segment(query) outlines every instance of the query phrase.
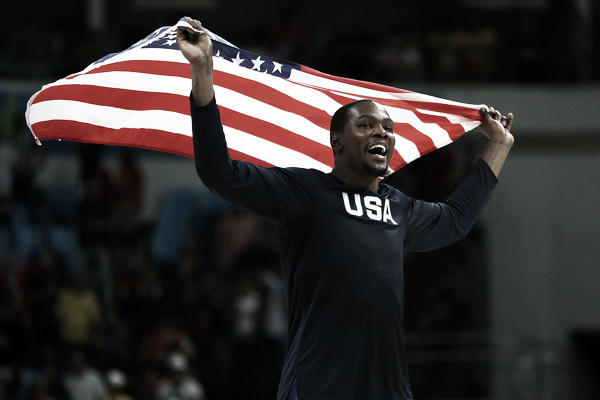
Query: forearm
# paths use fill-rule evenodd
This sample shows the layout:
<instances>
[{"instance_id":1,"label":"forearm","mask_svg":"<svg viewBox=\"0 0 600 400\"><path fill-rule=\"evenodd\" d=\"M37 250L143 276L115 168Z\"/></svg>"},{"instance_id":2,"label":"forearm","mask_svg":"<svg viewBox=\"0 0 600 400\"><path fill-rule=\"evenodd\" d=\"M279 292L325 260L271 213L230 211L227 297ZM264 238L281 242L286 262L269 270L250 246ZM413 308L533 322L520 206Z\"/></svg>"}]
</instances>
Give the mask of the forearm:
<instances>
[{"instance_id":1,"label":"forearm","mask_svg":"<svg viewBox=\"0 0 600 400\"><path fill-rule=\"evenodd\" d=\"M484 160L478 160L477 164L470 173L445 202L441 203L431 203L415 200L408 222L407 238L405 244L407 250L416 251L426 251L445 246L463 238L469 231L475 222L484 206L488 202L493 190L497 184L497 178Z\"/></svg>"},{"instance_id":2,"label":"forearm","mask_svg":"<svg viewBox=\"0 0 600 400\"><path fill-rule=\"evenodd\" d=\"M497 178L514 143L514 137L510 131L515 116L510 112L506 117L502 116L500 112L491 107L488 110L483 107L480 111L483 117L482 124L480 127L481 131L488 137L489 141L481 157L488 165Z\"/></svg>"},{"instance_id":3,"label":"forearm","mask_svg":"<svg viewBox=\"0 0 600 400\"><path fill-rule=\"evenodd\" d=\"M230 180L233 168L231 159L228 152L228 148L220 119L219 111L214 96L204 105L200 107L192 93L191 113L192 123L193 141L196 169L199 176L205 185L210 188L221 185L221 182Z\"/></svg>"},{"instance_id":4,"label":"forearm","mask_svg":"<svg viewBox=\"0 0 600 400\"><path fill-rule=\"evenodd\" d=\"M214 98L213 81L213 48L212 43L208 35L202 27L199 21L187 17L185 22L177 28L177 44L183 55L189 62L192 81L192 98L195 105L202 106L207 105Z\"/></svg>"},{"instance_id":5,"label":"forearm","mask_svg":"<svg viewBox=\"0 0 600 400\"><path fill-rule=\"evenodd\" d=\"M192 98L194 103L199 106L205 106L214 98L213 77L213 67L212 56L204 55L203 58L202 63L190 63L190 67L192 80Z\"/></svg>"},{"instance_id":6,"label":"forearm","mask_svg":"<svg viewBox=\"0 0 600 400\"><path fill-rule=\"evenodd\" d=\"M488 165L496 177L498 177L512 147L512 143L504 138L498 139L492 139L489 141L482 154L481 157Z\"/></svg>"}]
</instances>

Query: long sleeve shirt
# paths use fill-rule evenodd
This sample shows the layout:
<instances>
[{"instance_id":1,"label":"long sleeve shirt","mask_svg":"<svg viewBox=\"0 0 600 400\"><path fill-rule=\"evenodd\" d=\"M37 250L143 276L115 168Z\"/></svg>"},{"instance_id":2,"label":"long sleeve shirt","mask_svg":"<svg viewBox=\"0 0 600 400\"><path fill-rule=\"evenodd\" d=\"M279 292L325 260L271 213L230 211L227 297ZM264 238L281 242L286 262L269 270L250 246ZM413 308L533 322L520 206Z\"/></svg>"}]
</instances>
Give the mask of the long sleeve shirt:
<instances>
[{"instance_id":1,"label":"long sleeve shirt","mask_svg":"<svg viewBox=\"0 0 600 400\"><path fill-rule=\"evenodd\" d=\"M196 169L205 186L235 206L252 213L277 221L280 233L281 270L289 313L288 345L280 382L278 400L286 400L292 383L296 380L299 399L325 400L376 399L401 400L412 399L407 367L403 324L404 292L403 251L425 251L448 245L462 238L471 228L498 181L486 163L480 159L471 173L445 202L431 203L408 197L398 190L384 183L380 184L377 193L361 188L351 187L333 175L312 169L263 167L230 158L215 99L210 103L203 107L191 105Z\"/></svg>"}]
</instances>

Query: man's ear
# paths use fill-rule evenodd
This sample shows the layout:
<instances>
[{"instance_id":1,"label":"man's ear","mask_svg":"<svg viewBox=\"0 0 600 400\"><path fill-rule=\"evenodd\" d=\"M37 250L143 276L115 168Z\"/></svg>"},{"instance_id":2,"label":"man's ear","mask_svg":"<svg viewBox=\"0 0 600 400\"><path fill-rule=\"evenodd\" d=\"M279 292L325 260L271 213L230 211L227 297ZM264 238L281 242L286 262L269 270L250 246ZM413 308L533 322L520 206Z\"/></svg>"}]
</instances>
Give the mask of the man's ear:
<instances>
[{"instance_id":1,"label":"man's ear","mask_svg":"<svg viewBox=\"0 0 600 400\"><path fill-rule=\"evenodd\" d=\"M331 147L335 152L339 151L342 147L341 137L341 133L337 132L331 132L330 137L330 141Z\"/></svg>"}]
</instances>

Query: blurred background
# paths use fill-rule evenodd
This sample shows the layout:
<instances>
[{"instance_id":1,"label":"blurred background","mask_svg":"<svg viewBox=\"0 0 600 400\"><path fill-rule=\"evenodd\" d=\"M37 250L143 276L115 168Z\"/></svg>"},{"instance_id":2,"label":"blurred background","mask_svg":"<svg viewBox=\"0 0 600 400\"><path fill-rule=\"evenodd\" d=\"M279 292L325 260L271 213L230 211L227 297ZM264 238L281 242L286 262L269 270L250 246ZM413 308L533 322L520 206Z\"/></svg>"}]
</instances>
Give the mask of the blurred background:
<instances>
[{"instance_id":1,"label":"blurred background","mask_svg":"<svg viewBox=\"0 0 600 400\"><path fill-rule=\"evenodd\" d=\"M274 399L287 327L278 269L277 228L270 223L236 211L206 191L196 177L192 159L144 150L53 141L36 146L23 120L27 99L43 85L78 71L108 53L122 50L159 27L174 25L184 14L200 19L208 28L242 48L297 62L331 74L367 80L469 103L484 103L515 114L515 145L490 204L468 237L453 246L427 254L407 254L405 269L407 346L413 390L416 399L498 399L539 400L600 398L600 220L597 209L600 199L600 68L600 2L596 0L394 0L297 2L269 0L67 0L59 1L7 1L0 16L0 205L0 400L76 400L114 398L121 393L138 400L180 399ZM409 164L394 176L394 184L410 195L433 201L444 199L468 172L486 142L479 132L469 133L455 143Z\"/></svg>"}]
</instances>

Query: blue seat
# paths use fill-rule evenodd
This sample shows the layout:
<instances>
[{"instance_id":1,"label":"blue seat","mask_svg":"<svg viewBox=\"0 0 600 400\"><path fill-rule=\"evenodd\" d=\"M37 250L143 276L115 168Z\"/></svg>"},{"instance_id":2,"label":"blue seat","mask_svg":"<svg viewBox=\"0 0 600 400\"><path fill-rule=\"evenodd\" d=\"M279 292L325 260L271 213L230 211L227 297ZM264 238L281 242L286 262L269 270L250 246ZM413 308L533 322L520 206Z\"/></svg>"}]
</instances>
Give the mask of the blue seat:
<instances>
[{"instance_id":1,"label":"blue seat","mask_svg":"<svg viewBox=\"0 0 600 400\"><path fill-rule=\"evenodd\" d=\"M200 196L198 192L187 189L174 189L167 192L163 197L155 226L150 238L150 254L153 260L158 263L172 263L177 261L181 246L182 240L188 230L190 221L198 209L200 202Z\"/></svg>"},{"instance_id":2,"label":"blue seat","mask_svg":"<svg viewBox=\"0 0 600 400\"><path fill-rule=\"evenodd\" d=\"M10 230L7 224L6 226L2 225L4 226L0 226L0 258L3 256L5 251L10 248L11 244L10 237Z\"/></svg>"},{"instance_id":3,"label":"blue seat","mask_svg":"<svg viewBox=\"0 0 600 400\"><path fill-rule=\"evenodd\" d=\"M69 272L74 273L80 268L81 262L81 252L79 240L79 236L77 230L68 226L54 225L48 229L46 241L48 246L58 254L60 255L65 262Z\"/></svg>"}]
</instances>

